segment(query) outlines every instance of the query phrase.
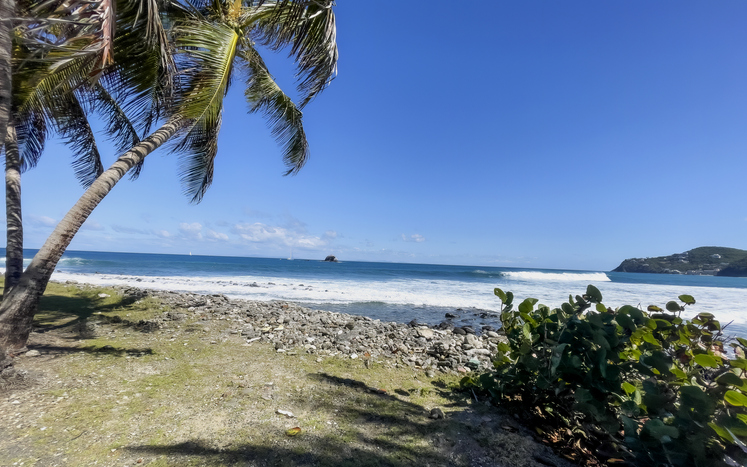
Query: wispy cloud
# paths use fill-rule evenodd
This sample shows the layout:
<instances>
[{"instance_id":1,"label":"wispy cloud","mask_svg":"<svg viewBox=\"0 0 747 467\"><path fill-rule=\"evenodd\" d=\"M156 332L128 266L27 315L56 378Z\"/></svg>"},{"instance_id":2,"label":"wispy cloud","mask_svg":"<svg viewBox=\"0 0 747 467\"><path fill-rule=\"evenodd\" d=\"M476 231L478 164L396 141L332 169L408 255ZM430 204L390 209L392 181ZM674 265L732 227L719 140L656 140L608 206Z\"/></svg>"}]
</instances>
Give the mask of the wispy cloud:
<instances>
[{"instance_id":1,"label":"wispy cloud","mask_svg":"<svg viewBox=\"0 0 747 467\"><path fill-rule=\"evenodd\" d=\"M147 235L153 233L153 232L146 230L129 227L116 224L112 224L111 227L112 230L118 233L132 234L136 234Z\"/></svg>"},{"instance_id":2,"label":"wispy cloud","mask_svg":"<svg viewBox=\"0 0 747 467\"><path fill-rule=\"evenodd\" d=\"M401 239L406 242L412 242L421 243L426 241L425 237L419 234L413 234L409 236L405 235L406 234L401 234Z\"/></svg>"},{"instance_id":3,"label":"wispy cloud","mask_svg":"<svg viewBox=\"0 0 747 467\"><path fill-rule=\"evenodd\" d=\"M201 224L197 222L189 223L184 222L179 224L179 231L182 236L188 239L197 240L201 240L203 237L201 232L202 228Z\"/></svg>"},{"instance_id":4,"label":"wispy cloud","mask_svg":"<svg viewBox=\"0 0 747 467\"><path fill-rule=\"evenodd\" d=\"M94 231L101 231L105 230L105 227L98 223L89 219L89 220L84 221L86 222L81 226L81 229L85 230Z\"/></svg>"},{"instance_id":5,"label":"wispy cloud","mask_svg":"<svg viewBox=\"0 0 747 467\"><path fill-rule=\"evenodd\" d=\"M229 238L227 234L219 232L217 232L211 229L207 229L205 234L205 238L209 240L216 241L220 241L224 242L229 240Z\"/></svg>"},{"instance_id":6,"label":"wispy cloud","mask_svg":"<svg viewBox=\"0 0 747 467\"><path fill-rule=\"evenodd\" d=\"M310 235L304 232L291 229L284 227L272 226L262 223L257 222L252 224L246 223L239 223L234 225L232 231L240 237L244 242L259 243L266 243L276 246L295 247L313 249L321 248L327 245L329 238L326 239Z\"/></svg>"},{"instance_id":7,"label":"wispy cloud","mask_svg":"<svg viewBox=\"0 0 747 467\"><path fill-rule=\"evenodd\" d=\"M58 224L56 220L46 216L29 215L25 216L26 225L37 226L52 227Z\"/></svg>"}]
</instances>

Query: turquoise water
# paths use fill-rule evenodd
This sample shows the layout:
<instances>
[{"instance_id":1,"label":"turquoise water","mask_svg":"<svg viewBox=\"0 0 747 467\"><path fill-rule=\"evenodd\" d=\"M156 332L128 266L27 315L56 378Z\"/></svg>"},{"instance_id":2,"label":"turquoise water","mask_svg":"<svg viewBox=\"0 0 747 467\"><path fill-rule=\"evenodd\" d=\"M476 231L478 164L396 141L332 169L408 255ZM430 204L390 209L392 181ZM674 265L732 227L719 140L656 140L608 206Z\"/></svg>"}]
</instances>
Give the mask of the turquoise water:
<instances>
[{"instance_id":1,"label":"turquoise water","mask_svg":"<svg viewBox=\"0 0 747 467\"><path fill-rule=\"evenodd\" d=\"M314 308L363 315L387 321L408 322L413 319L432 324L440 323L447 312L460 315L456 322L476 326L497 326L500 303L493 293L495 287L513 291L518 299L533 297L550 306L559 306L569 296L583 293L589 283L601 289L607 306L663 304L683 293L694 295L698 303L684 314L691 316L703 311L714 313L724 324L732 320L731 330L741 335L747 335L747 312L742 310L747 302L747 278L616 273L609 272L394 263L350 262L330 263L319 261L260 258L68 251L59 263L53 278L60 281L71 280L102 285L127 284L140 287L211 294L220 293L230 297L257 300L292 300ZM35 251L27 250L25 256L29 262Z\"/></svg>"}]
</instances>

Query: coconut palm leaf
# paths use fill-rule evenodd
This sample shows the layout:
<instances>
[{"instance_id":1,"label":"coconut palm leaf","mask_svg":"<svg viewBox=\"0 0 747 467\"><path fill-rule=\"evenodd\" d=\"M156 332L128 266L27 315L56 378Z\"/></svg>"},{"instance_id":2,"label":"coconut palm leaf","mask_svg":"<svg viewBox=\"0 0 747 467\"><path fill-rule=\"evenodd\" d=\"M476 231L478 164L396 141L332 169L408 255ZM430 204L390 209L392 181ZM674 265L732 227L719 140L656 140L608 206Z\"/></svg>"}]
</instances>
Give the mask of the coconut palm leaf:
<instances>
[{"instance_id":1,"label":"coconut palm leaf","mask_svg":"<svg viewBox=\"0 0 747 467\"><path fill-rule=\"evenodd\" d=\"M338 50L336 44L336 20L332 9L334 0L311 0L297 1L283 0L275 2L265 1L257 8L258 19L253 36L257 42L274 50L280 50L290 46L290 53L297 65L298 92L301 96L300 108L304 107L329 84L337 72Z\"/></svg>"},{"instance_id":2,"label":"coconut palm leaf","mask_svg":"<svg viewBox=\"0 0 747 467\"><path fill-rule=\"evenodd\" d=\"M21 166L21 171L23 172L36 166L43 152L48 134L46 120L43 114L35 112L25 115L16 115L14 119Z\"/></svg>"},{"instance_id":3,"label":"coconut palm leaf","mask_svg":"<svg viewBox=\"0 0 747 467\"><path fill-rule=\"evenodd\" d=\"M180 25L176 42L178 54L177 59L184 71L180 77L183 90L177 101L178 115L189 122L184 131L185 135L175 150L181 153L180 167L181 179L185 194L191 197L191 202L199 202L212 181L213 161L217 153L217 139L222 119L223 100L229 88L239 37L235 30L226 25L193 19Z\"/></svg>"},{"instance_id":4,"label":"coconut palm leaf","mask_svg":"<svg viewBox=\"0 0 747 467\"><path fill-rule=\"evenodd\" d=\"M103 171L103 166L93 131L89 123L87 113L76 93L71 93L57 99L56 106L50 113L51 120L57 132L74 153L73 167L76 177L84 187L88 187Z\"/></svg>"},{"instance_id":5,"label":"coconut palm leaf","mask_svg":"<svg viewBox=\"0 0 747 467\"><path fill-rule=\"evenodd\" d=\"M301 169L308 159L309 149L302 123L302 113L288 96L284 93L271 76L258 52L247 43L240 54L249 70L245 96L250 105L250 112L262 112L269 121L273 136L283 149L283 160L289 168L286 174L296 173Z\"/></svg>"}]
</instances>

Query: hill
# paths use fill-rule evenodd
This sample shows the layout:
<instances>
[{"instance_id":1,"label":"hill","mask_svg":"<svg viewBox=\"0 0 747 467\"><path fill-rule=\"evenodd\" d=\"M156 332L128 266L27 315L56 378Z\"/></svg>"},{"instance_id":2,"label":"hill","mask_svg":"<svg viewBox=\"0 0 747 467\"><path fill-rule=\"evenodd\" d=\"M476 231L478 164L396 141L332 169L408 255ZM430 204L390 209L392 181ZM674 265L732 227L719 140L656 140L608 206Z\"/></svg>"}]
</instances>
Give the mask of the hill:
<instances>
[{"instance_id":1,"label":"hill","mask_svg":"<svg viewBox=\"0 0 747 467\"><path fill-rule=\"evenodd\" d=\"M613 272L628 272L674 274L709 275L747 277L747 251L739 249L722 247L700 247L685 252L667 256L648 258L633 258L624 260Z\"/></svg>"}]
</instances>

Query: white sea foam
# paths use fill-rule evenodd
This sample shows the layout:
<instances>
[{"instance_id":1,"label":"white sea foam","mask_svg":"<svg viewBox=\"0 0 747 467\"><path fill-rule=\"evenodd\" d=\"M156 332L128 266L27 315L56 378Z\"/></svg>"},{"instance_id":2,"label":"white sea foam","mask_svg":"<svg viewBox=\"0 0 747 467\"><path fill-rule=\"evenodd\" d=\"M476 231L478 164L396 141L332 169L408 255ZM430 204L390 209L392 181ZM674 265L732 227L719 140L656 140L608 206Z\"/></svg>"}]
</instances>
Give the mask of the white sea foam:
<instances>
[{"instance_id":1,"label":"white sea foam","mask_svg":"<svg viewBox=\"0 0 747 467\"><path fill-rule=\"evenodd\" d=\"M606 274L602 272L576 273L561 272L556 273L533 271L511 271L507 272L503 272L502 276L508 279L526 281L557 281L568 282L581 281L598 283L601 282L609 282L610 280Z\"/></svg>"},{"instance_id":2,"label":"white sea foam","mask_svg":"<svg viewBox=\"0 0 747 467\"><path fill-rule=\"evenodd\" d=\"M161 277L55 272L52 278L59 281L74 280L103 286L120 284L143 288L161 289L208 294L221 293L233 298L256 300L286 300L320 304L324 303L341 305L355 303L377 302L386 304L431 307L470 308L499 311L501 303L493 293L494 286L513 291L516 304L525 298L532 297L549 306L556 307L568 299L568 294L583 294L588 283L596 283L603 295L605 304L614 308L626 304L645 307L654 304L661 306L683 294L692 294L698 303L687 309L683 316L689 318L701 312L711 312L724 324L732 321L739 326L747 326L747 315L736 306L747 301L747 289L685 286L653 284L637 284L610 282L604 273L570 274L581 277L571 284L564 274L544 274L542 281L517 281L509 278L497 279L494 283L458 281L454 280L396 279L376 281L341 279L328 280L316 279L295 279L258 276L212 277Z\"/></svg>"}]
</instances>

